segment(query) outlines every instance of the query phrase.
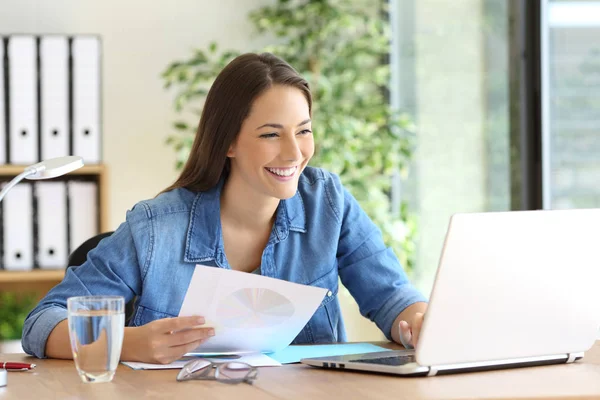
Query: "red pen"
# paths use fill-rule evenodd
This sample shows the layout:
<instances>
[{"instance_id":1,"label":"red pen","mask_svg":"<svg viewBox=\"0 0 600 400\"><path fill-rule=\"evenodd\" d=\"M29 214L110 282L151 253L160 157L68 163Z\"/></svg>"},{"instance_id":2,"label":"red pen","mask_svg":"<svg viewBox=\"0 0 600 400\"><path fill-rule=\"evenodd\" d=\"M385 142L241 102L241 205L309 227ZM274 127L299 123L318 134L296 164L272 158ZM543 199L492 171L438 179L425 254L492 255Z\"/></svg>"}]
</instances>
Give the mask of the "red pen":
<instances>
[{"instance_id":1,"label":"red pen","mask_svg":"<svg viewBox=\"0 0 600 400\"><path fill-rule=\"evenodd\" d=\"M0 362L0 369L5 369L9 371L23 371L32 369L36 367L36 364L32 364L15 362Z\"/></svg>"}]
</instances>

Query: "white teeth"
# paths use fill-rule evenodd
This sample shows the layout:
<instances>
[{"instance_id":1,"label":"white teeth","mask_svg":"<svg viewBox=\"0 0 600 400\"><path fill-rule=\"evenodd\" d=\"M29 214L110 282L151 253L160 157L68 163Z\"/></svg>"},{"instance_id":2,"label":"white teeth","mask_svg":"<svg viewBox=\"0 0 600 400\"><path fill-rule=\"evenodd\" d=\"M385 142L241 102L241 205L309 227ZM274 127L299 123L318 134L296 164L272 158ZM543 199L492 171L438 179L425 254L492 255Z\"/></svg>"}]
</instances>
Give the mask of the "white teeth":
<instances>
[{"instance_id":1,"label":"white teeth","mask_svg":"<svg viewBox=\"0 0 600 400\"><path fill-rule=\"evenodd\" d=\"M280 176L287 177L292 176L295 172L297 168L298 167L295 167L291 168L284 169L274 168L266 168L266 169L275 174Z\"/></svg>"}]
</instances>

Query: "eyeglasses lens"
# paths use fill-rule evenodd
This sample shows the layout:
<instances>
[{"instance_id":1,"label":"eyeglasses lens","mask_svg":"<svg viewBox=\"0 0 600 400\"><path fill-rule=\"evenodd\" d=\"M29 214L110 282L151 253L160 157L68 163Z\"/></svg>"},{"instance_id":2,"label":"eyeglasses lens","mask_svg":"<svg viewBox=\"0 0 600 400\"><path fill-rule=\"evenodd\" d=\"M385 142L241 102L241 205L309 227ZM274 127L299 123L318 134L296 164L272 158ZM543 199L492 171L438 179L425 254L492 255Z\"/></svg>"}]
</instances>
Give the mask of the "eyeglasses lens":
<instances>
[{"instance_id":1,"label":"eyeglasses lens","mask_svg":"<svg viewBox=\"0 0 600 400\"><path fill-rule=\"evenodd\" d=\"M217 379L226 380L242 380L246 378L250 373L252 369L250 365L243 363L231 362L219 365L218 369L219 373Z\"/></svg>"},{"instance_id":2,"label":"eyeglasses lens","mask_svg":"<svg viewBox=\"0 0 600 400\"><path fill-rule=\"evenodd\" d=\"M197 359L198 360L193 360L185 364L177 376L177 380L186 380L196 378L194 377L205 375L209 371L209 367L213 364L207 360Z\"/></svg>"}]
</instances>

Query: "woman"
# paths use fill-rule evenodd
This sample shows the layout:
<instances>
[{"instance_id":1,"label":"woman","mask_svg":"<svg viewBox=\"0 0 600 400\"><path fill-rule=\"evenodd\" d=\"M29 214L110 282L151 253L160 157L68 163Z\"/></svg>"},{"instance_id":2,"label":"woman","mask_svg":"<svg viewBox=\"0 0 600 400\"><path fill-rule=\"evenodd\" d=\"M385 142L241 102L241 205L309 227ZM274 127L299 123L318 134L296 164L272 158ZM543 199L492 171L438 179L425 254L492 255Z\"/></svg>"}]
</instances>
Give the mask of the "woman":
<instances>
[{"instance_id":1,"label":"woman","mask_svg":"<svg viewBox=\"0 0 600 400\"><path fill-rule=\"evenodd\" d=\"M89 252L87 262L73 270L69 269L63 281L48 293L28 317L24 325L23 347L27 353L40 357L71 358L66 317L66 299L78 295L123 295L128 302L137 295L135 314L125 332L121 360L168 363L179 358L218 332L202 327L203 317L177 317L191 277L196 264L232 269L329 289L328 294L309 322L295 339L293 343L319 343L345 341L345 332L337 296L339 277L355 298L363 315L374 321L387 337L408 347L416 345L426 306L425 300L408 281L392 251L384 246L381 234L335 175L307 165L314 152L311 118L311 96L307 82L289 65L271 54L245 54L232 61L219 75L209 91L189 159L177 181L154 199L138 203L127 214L126 220L115 233Z\"/></svg>"}]
</instances>

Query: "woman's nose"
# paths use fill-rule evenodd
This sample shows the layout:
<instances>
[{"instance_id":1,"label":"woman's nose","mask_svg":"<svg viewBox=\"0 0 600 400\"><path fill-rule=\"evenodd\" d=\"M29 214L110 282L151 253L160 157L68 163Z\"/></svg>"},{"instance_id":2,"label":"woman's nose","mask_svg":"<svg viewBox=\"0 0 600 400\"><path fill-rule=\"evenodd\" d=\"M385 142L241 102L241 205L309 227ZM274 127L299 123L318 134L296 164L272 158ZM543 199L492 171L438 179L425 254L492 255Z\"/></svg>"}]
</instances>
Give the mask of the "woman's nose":
<instances>
[{"instance_id":1,"label":"woman's nose","mask_svg":"<svg viewBox=\"0 0 600 400\"><path fill-rule=\"evenodd\" d=\"M299 145L297 140L295 136L283 141L281 152L281 158L286 161L299 161L302 157L302 153Z\"/></svg>"}]
</instances>

